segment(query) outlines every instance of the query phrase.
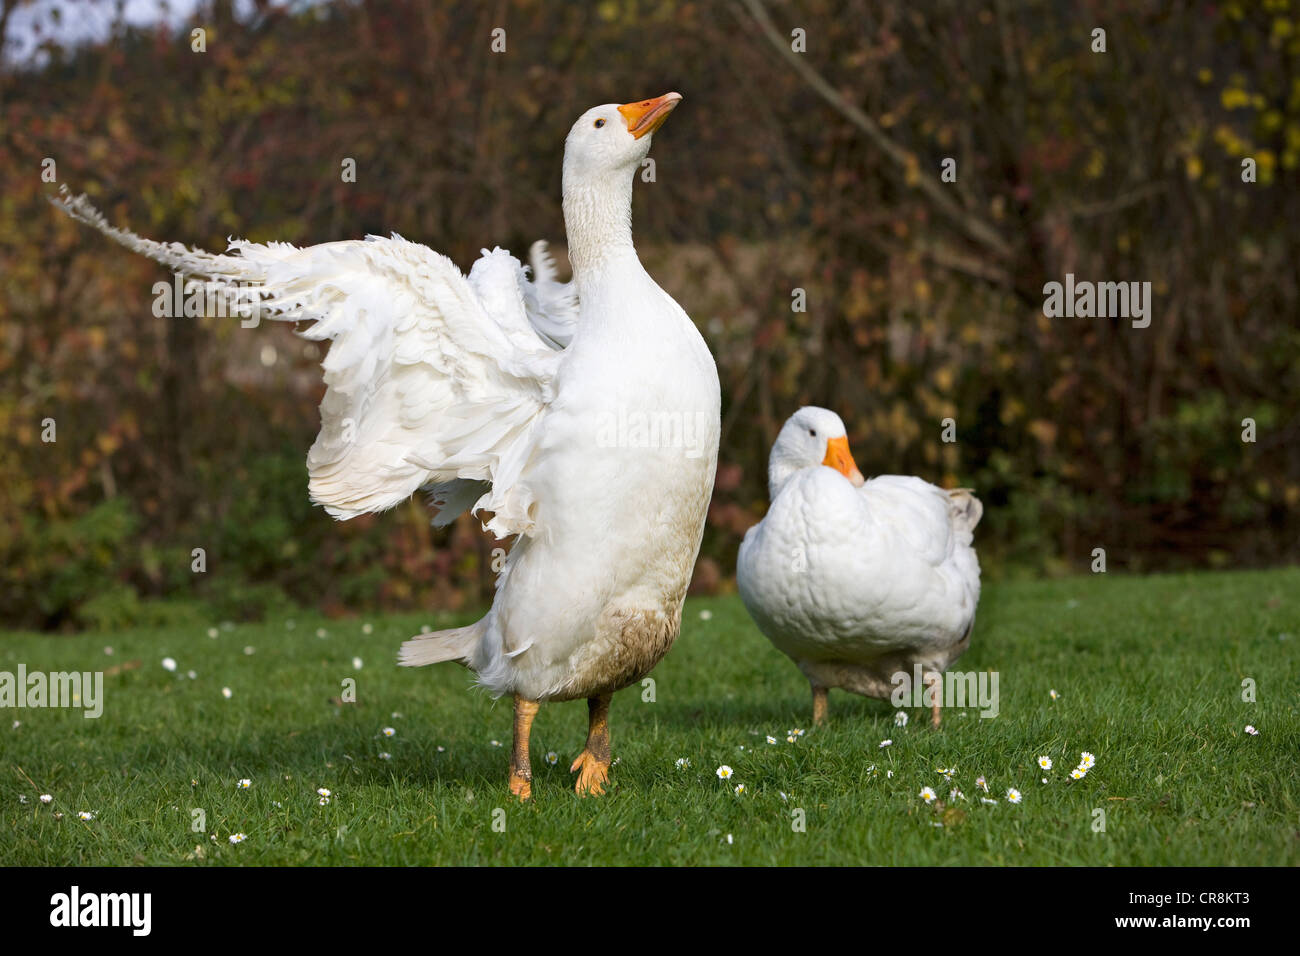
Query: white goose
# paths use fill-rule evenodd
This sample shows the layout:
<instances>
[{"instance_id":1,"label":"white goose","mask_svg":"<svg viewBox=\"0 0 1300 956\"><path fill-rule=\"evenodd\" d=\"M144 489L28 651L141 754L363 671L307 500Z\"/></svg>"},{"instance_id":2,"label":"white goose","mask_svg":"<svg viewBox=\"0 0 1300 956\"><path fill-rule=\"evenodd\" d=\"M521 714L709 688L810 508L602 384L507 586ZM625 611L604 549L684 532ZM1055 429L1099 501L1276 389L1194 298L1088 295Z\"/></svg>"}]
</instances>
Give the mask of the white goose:
<instances>
[{"instance_id":1,"label":"white goose","mask_svg":"<svg viewBox=\"0 0 1300 956\"><path fill-rule=\"evenodd\" d=\"M415 637L400 648L403 665L462 662L494 696L514 695L514 731L509 788L522 800L532 795L528 735L539 701L588 699L590 724L586 746L575 762L578 794L601 793L611 765L607 716L611 695L649 672L674 642L713 487L720 425L719 383L713 358L689 317L645 272L633 247L630 219L633 178L658 128L682 97L672 92L652 100L588 109L570 129L564 154L563 207L573 274L572 288L556 283L543 247L534 247L535 280L504 250L485 253L465 278L448 258L396 236L307 247L234 242L228 256L152 242L110 226L83 197L61 199L62 208L129 247L176 269L258 292L261 312L281 320L315 319L304 336L333 343L323 363L327 390L321 405L321 431L308 457L311 496L339 519L389 508L421 489L431 490L441 525L468 509L493 513L484 526L499 536L516 535L488 614L471 626ZM652 426L649 431L617 427L628 421Z\"/></svg>"},{"instance_id":2,"label":"white goose","mask_svg":"<svg viewBox=\"0 0 1300 956\"><path fill-rule=\"evenodd\" d=\"M811 683L815 724L826 720L828 688L835 687L887 700L896 688L890 677L903 672L910 680L918 664L925 683L931 685L968 646L980 590L978 559L972 546L972 532L983 512L980 502L966 489L946 491L915 477L881 476L866 482L853 461L842 420L833 411L804 406L785 423L771 451L769 466L770 507L765 519L746 533L739 552L737 578L741 598L763 634L794 661ZM941 712L935 703L931 720L938 727Z\"/></svg>"}]
</instances>

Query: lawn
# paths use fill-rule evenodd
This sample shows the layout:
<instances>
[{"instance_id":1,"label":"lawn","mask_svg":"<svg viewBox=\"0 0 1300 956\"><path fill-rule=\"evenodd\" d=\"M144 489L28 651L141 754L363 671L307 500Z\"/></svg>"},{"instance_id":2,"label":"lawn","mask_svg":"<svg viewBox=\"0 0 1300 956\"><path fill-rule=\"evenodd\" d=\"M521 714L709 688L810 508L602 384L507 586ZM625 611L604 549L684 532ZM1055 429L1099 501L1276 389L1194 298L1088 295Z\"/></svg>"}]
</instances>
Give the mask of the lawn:
<instances>
[{"instance_id":1,"label":"lawn","mask_svg":"<svg viewBox=\"0 0 1300 956\"><path fill-rule=\"evenodd\" d=\"M795 667L761 638L736 597L688 600L682 638L654 674L653 696L634 687L615 696L611 717L615 765L606 797L576 799L567 766L584 742L587 708L580 702L543 706L533 731L534 801L513 804L505 786L512 710L469 686L468 672L453 665L407 670L393 664L398 644L422 625L447 626L451 616L324 620L305 616L263 624L57 637L13 633L0 636L0 671L107 670L103 717L86 720L78 709L5 709L0 719L0 864L894 864L1295 865L1300 862L1299 722L1300 569L1139 577L1113 575L987 585L971 648L956 668L999 671L1000 713L995 719L950 709L937 732L918 708L901 728L890 704L832 691L829 725L812 730L807 685ZM1097 762L1081 781L1068 778L1084 750ZM356 703L338 700L347 678L356 679ZM1256 681L1256 703L1241 699L1244 678ZM928 806L917 794L931 786L940 798ZM981 803L980 774L997 803ZM202 809L206 832L192 830L195 809ZM1024 794L1018 805L1004 800L1009 786ZM725 784L715 773L724 763L735 771ZM952 783L935 770L955 767ZM1037 757L1055 762L1044 775Z\"/></svg>"}]
</instances>

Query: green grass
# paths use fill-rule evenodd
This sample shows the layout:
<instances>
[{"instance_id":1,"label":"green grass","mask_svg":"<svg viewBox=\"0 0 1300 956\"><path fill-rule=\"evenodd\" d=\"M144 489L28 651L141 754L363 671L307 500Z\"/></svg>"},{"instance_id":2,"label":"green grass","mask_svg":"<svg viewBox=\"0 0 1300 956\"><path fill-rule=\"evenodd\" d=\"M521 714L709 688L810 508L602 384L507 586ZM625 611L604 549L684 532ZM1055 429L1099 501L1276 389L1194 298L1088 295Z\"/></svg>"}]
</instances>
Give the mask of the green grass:
<instances>
[{"instance_id":1,"label":"green grass","mask_svg":"<svg viewBox=\"0 0 1300 956\"><path fill-rule=\"evenodd\" d=\"M13 634L0 637L0 671L102 669L140 658L143 666L106 678L105 714L95 721L68 710L0 710L0 863L15 864L886 864L1294 865L1300 862L1300 803L1297 792L1300 569L1133 578L1112 575L987 586L971 649L956 667L1000 671L1000 716L984 720L950 711L936 733L917 709L900 729L888 704L833 691L828 727L812 731L807 686L798 671L759 635L736 598L691 600L679 643L654 673L655 703L633 687L615 697L611 720L615 757L610 793L599 799L576 799L567 766L584 741L586 709L582 702L543 706L534 728L534 802L512 804L505 784L511 709L468 687L467 671L450 665L413 670L393 666L397 645L422 624L446 626L448 616L375 620L369 635L358 620L241 625L218 633L159 630L65 637ZM928 807L917 796L924 784L948 796L939 766L953 766L968 802ZM982 805L974 780L984 774L995 797L1014 785L1025 794L1022 804ZM1082 782L1066 778L1084 749L1098 762ZM358 703L335 705L344 678L357 679ZM1056 763L1044 786L1035 759L1045 753ZM1244 677L1257 681L1257 703L1241 701ZM191 832L193 808L205 810L207 833ZM1106 832L1093 833L1094 807L1106 810ZM721 763L734 767L735 779L724 785L714 774ZM806 814L806 833L791 826L796 807ZM318 806L317 786L334 792L329 806ZM810 729L793 745L784 738L794 726ZM492 828L496 809L504 811L505 832ZM160 665L168 654L180 663L175 674Z\"/></svg>"}]
</instances>

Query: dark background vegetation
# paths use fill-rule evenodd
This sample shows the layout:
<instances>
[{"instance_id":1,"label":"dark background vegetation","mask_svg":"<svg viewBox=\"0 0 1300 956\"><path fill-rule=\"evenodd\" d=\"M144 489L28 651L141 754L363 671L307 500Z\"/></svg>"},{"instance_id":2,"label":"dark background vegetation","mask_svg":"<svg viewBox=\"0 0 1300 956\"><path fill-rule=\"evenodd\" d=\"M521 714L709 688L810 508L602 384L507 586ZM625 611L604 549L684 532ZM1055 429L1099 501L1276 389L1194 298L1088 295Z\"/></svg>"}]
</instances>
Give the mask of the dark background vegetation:
<instances>
[{"instance_id":1,"label":"dark background vegetation","mask_svg":"<svg viewBox=\"0 0 1300 956\"><path fill-rule=\"evenodd\" d=\"M719 362L725 416L718 479L695 588L728 590L740 535L765 512L765 456L784 417L805 402L840 410L864 473L908 473L977 489L987 508L977 541L988 575L1048 575L1087 569L1093 547L1106 547L1110 571L1249 566L1295 561L1300 497L1297 170L1300 165L1300 15L1288 0L1249 3L906 0L517 3L370 2L201 7L185 30L119 28L103 46L46 45L41 65L9 62L0 76L0 275L0 622L55 630L174 619L251 618L298 603L334 612L475 605L490 592L489 541L469 519L436 534L421 503L339 525L307 501L304 456L316 428L320 353L285 326L245 330L229 319L154 319L151 286L168 274L56 213L41 160L56 159L58 181L88 192L113 221L153 237L221 249L230 235L307 244L397 230L469 266L481 247L551 239L565 271L559 192L562 138L584 108L681 90L686 100L656 139L657 182L636 185L634 229L645 265L696 320ZM1153 322L1141 331L1118 319L1045 319L1042 285L1070 271L1081 279L1153 282ZM190 52L192 25L207 29L207 53ZM957 158L958 183L939 182L940 162ZM507 29L507 53L490 53L491 30ZM40 442L43 418L57 419L57 444ZM208 552L207 574L189 570L194 547ZM1259 182L1241 182L1245 156L1258 161ZM959 442L940 441L943 418L956 419ZM1107 53L1091 52L1091 30L1106 28ZM807 53L790 53L792 29L806 30ZM1258 422L1258 443L1240 440L1244 417ZM357 183L340 181L343 158L357 160ZM806 289L808 311L791 311L792 289ZM0 38L16 4L0 0Z\"/></svg>"}]
</instances>

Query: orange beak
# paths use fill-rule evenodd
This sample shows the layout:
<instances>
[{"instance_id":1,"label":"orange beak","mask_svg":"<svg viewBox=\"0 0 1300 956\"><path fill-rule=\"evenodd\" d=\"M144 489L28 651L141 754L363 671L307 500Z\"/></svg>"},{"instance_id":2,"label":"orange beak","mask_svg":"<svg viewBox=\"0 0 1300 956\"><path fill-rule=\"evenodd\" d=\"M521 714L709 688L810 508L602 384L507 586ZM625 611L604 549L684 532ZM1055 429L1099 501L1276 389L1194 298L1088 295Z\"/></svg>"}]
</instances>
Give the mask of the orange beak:
<instances>
[{"instance_id":1,"label":"orange beak","mask_svg":"<svg viewBox=\"0 0 1300 956\"><path fill-rule=\"evenodd\" d=\"M624 116L629 132L637 139L654 132L660 127L668 115L683 98L679 93L670 92L659 97L638 102L625 104L618 107L619 112Z\"/></svg>"},{"instance_id":2,"label":"orange beak","mask_svg":"<svg viewBox=\"0 0 1300 956\"><path fill-rule=\"evenodd\" d=\"M864 477L857 467L851 454L846 436L828 440L827 452L822 464L835 469L845 476L855 486L862 486L865 482Z\"/></svg>"}]
</instances>

